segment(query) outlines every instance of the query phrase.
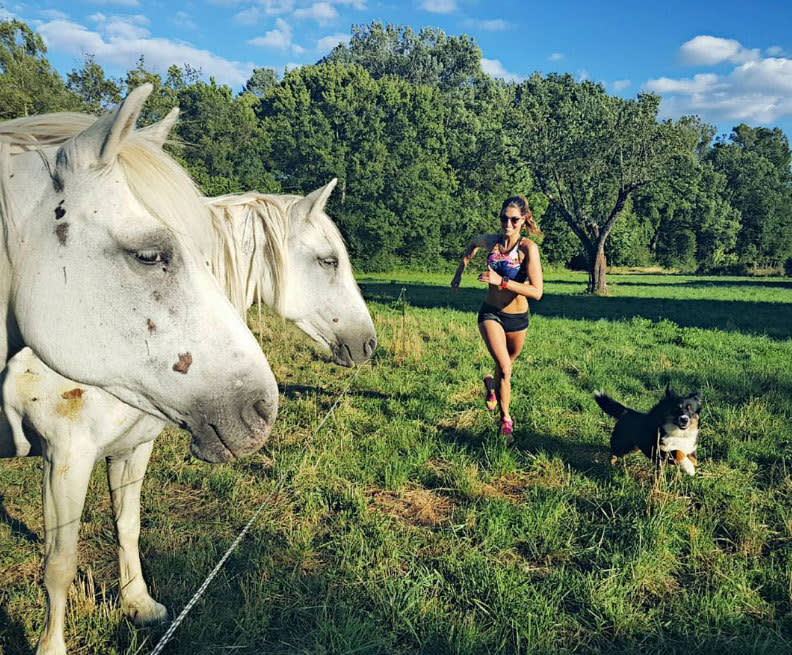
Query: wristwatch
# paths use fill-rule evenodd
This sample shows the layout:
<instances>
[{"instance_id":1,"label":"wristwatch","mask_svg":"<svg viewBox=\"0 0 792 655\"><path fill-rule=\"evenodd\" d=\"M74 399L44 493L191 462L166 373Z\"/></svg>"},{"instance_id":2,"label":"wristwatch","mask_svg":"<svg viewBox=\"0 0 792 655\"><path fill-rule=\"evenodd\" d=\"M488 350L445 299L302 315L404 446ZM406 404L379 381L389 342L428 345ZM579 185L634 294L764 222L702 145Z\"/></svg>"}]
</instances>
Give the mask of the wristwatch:
<instances>
[{"instance_id":1,"label":"wristwatch","mask_svg":"<svg viewBox=\"0 0 792 655\"><path fill-rule=\"evenodd\" d=\"M503 289L505 290L509 281L509 278L506 278L504 275L500 284L501 289Z\"/></svg>"}]
</instances>

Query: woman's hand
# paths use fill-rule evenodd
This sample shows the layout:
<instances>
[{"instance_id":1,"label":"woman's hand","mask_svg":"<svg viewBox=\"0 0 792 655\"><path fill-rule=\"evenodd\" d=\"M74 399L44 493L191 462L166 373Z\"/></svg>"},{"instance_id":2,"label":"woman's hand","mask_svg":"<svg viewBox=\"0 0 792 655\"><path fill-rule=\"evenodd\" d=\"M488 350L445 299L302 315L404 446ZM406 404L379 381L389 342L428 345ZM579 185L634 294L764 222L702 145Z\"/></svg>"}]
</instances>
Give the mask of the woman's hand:
<instances>
[{"instance_id":1,"label":"woman's hand","mask_svg":"<svg viewBox=\"0 0 792 655\"><path fill-rule=\"evenodd\" d=\"M503 277L500 275L489 266L488 269L479 275L478 278L479 281L498 286L501 284Z\"/></svg>"}]
</instances>

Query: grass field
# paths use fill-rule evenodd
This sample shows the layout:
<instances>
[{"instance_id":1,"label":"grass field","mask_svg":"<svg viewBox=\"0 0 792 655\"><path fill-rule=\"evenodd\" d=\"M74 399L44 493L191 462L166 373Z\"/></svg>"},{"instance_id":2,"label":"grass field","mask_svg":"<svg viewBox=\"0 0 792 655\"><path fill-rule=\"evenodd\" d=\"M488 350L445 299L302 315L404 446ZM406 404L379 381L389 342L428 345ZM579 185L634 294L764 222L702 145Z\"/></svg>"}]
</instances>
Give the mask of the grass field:
<instances>
[{"instance_id":1,"label":"grass field","mask_svg":"<svg viewBox=\"0 0 792 655\"><path fill-rule=\"evenodd\" d=\"M153 595L177 614L262 501L281 482L252 530L164 651L169 654L262 653L792 653L792 284L789 280L661 275L610 275L611 297L585 297L582 274L548 273L545 299L535 304L526 349L514 368L515 445L507 447L497 438L493 418L483 409L481 379L491 363L474 325L483 290L469 274L456 294L447 289L450 276L395 273L360 277L381 341L372 363L354 372L328 363L299 331L271 318L258 330L282 390L281 411L267 452L275 466L258 455L229 465L211 466L186 457L187 435L172 429L160 436L144 488L141 548ZM0 654L30 654L43 618L44 595L40 579L42 536L39 460L0 460ZM94 474L81 533L80 567L67 616L67 639L72 653L148 653L167 626L135 630L118 611L114 537L102 465ZM656 479L649 462L637 454L615 468L608 464L607 440L613 422L593 403L592 390L601 388L635 408L648 409L669 382L677 390L701 389L705 398L697 477L681 477L672 468ZM332 416L315 435L316 427L337 400Z\"/></svg>"}]
</instances>

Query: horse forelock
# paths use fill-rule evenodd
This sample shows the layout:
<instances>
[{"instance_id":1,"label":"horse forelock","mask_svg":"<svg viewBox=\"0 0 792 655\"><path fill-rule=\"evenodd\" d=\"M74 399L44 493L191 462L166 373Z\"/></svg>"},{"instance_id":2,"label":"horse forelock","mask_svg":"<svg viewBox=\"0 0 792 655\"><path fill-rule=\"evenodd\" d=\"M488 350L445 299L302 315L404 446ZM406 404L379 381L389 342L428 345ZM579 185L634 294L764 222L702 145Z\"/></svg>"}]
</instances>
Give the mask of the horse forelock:
<instances>
[{"instance_id":1,"label":"horse forelock","mask_svg":"<svg viewBox=\"0 0 792 655\"><path fill-rule=\"evenodd\" d=\"M210 253L211 244L206 226L208 222L208 211L197 187L181 166L161 148L161 144L151 135L138 131L132 133L122 142L118 157L118 162L134 195L153 216L179 235L187 237L187 243L202 253ZM46 160L45 149L60 146L95 123L98 117L85 114L62 112L15 119L0 123L0 142L12 156L20 153L38 150ZM4 213L9 202L5 188L9 173L8 169L0 171L0 212ZM61 163L73 165L72 159L66 154ZM4 216L4 223L12 216Z\"/></svg>"}]
</instances>

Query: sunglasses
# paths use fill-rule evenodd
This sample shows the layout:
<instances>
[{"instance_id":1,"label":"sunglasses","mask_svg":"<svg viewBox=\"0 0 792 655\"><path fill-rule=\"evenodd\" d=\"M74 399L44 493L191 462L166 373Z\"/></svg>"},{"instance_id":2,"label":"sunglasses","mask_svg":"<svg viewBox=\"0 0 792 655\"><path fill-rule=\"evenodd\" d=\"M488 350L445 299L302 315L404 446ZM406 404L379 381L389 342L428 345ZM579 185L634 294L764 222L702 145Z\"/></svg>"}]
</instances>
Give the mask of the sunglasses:
<instances>
[{"instance_id":1,"label":"sunglasses","mask_svg":"<svg viewBox=\"0 0 792 655\"><path fill-rule=\"evenodd\" d=\"M517 225L523 218L522 216L512 217L505 216L501 216L500 219L501 223L504 223L511 222L512 225Z\"/></svg>"}]
</instances>

